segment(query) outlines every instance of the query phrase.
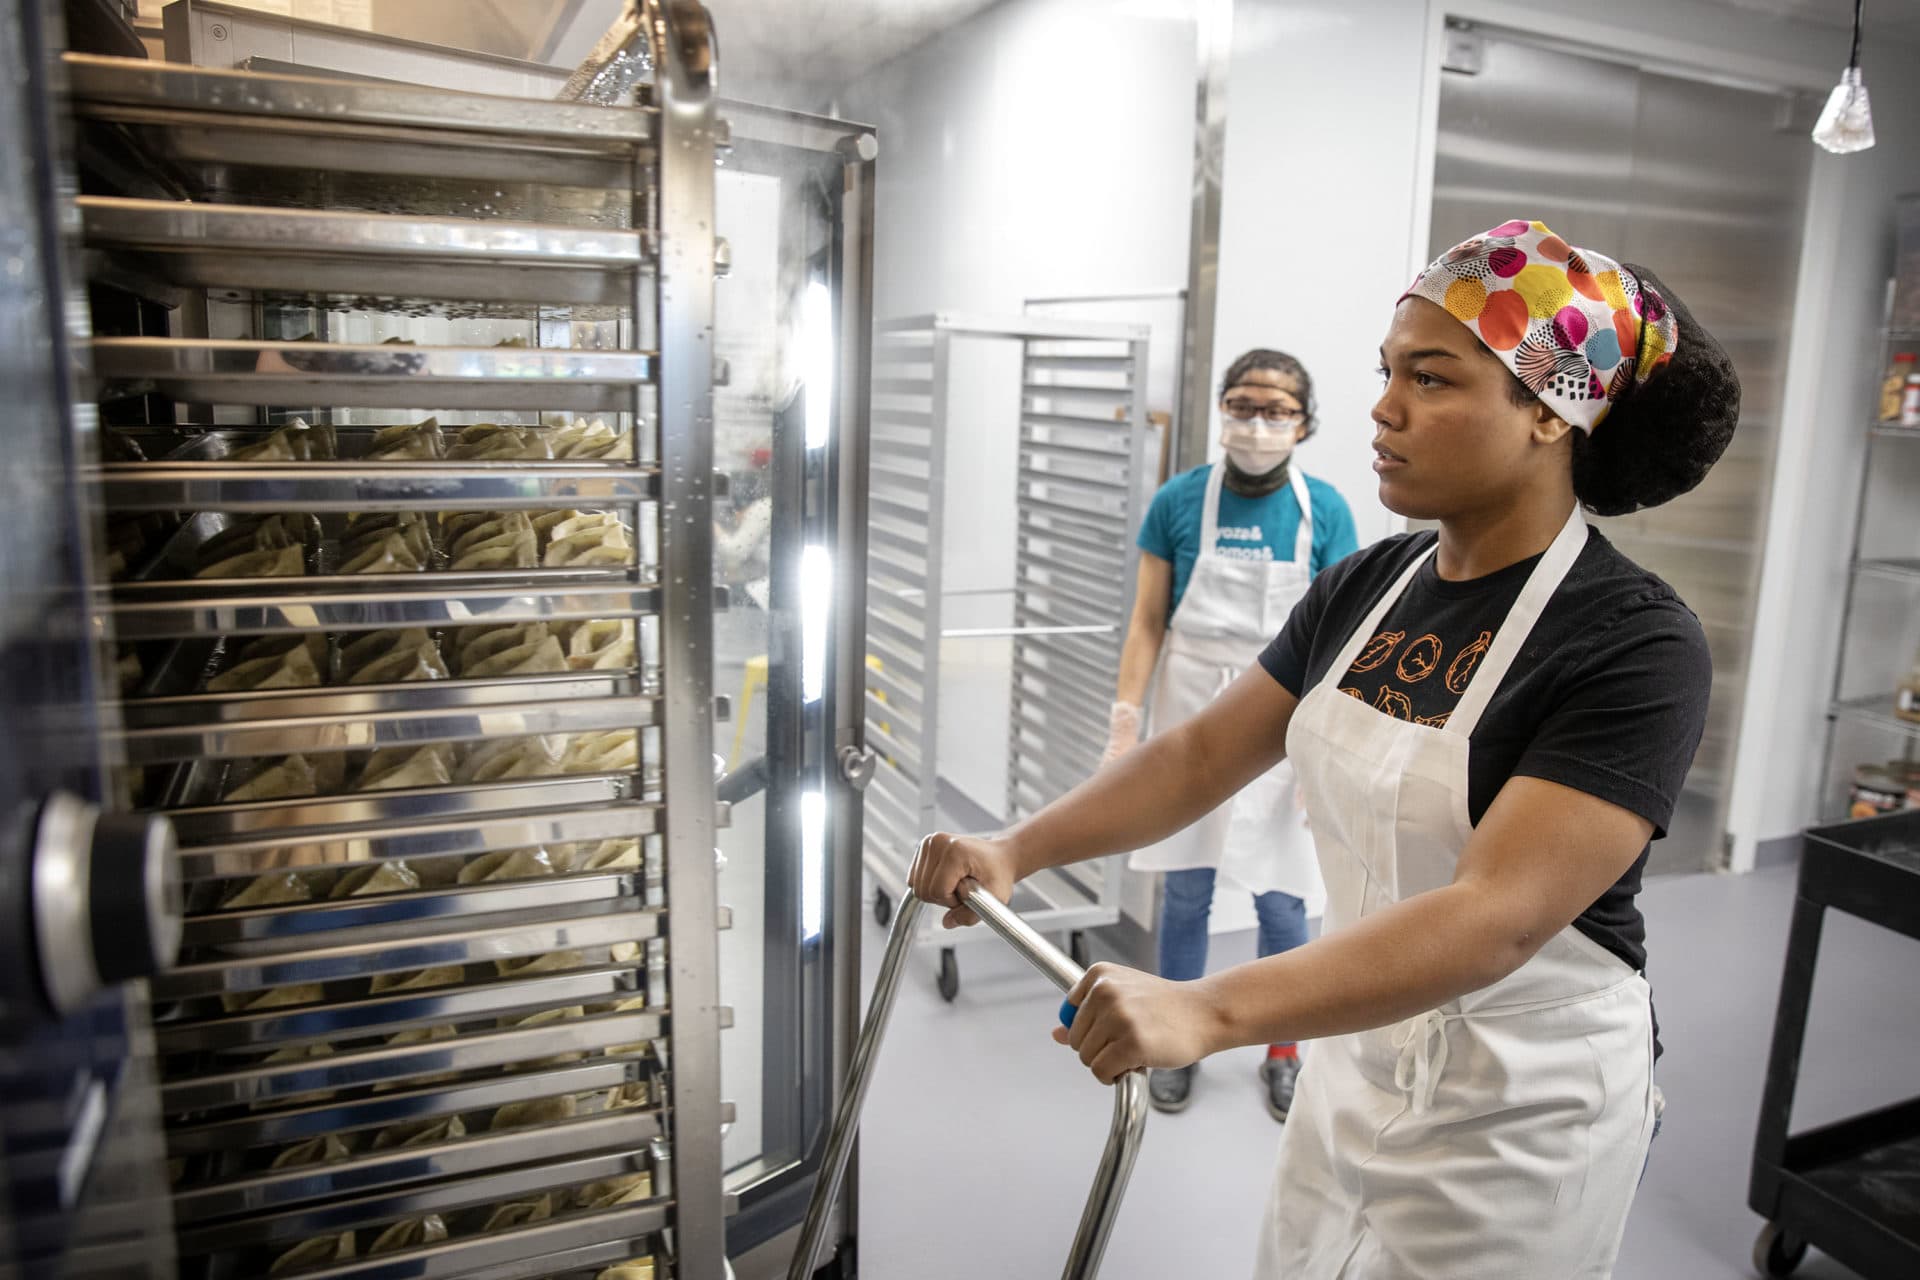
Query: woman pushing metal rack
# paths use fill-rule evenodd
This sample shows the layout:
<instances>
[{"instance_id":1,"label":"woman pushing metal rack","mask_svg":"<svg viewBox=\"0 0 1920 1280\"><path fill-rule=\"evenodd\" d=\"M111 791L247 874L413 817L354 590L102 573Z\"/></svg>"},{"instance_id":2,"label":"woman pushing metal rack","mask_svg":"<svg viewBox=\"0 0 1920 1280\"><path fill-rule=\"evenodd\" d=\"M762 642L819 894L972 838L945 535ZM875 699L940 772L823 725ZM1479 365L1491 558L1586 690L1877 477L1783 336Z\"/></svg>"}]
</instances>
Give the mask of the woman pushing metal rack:
<instances>
[{"instance_id":1,"label":"woman pushing metal rack","mask_svg":"<svg viewBox=\"0 0 1920 1280\"><path fill-rule=\"evenodd\" d=\"M948 927L976 922L961 900L970 879L1004 902L1027 873L1163 841L1287 758L1298 776L1328 894L1325 935L1304 946L1188 983L1098 964L1075 986L1073 1026L1055 1032L1104 1083L1139 1068L1178 1068L1229 1047L1313 1040L1281 1146L1257 1267L1262 1277L1608 1276L1656 1123L1655 1032L1637 893L1650 839L1662 835L1702 733L1712 672L1701 624L1666 585L1628 560L1582 518L1658 505L1695 487L1728 444L1738 417L1739 385L1725 353L1653 273L1571 246L1538 222L1512 221L1458 246L1431 265L1398 301L1381 350L1384 389L1372 412L1380 498L1390 510L1440 527L1384 540L1318 576L1258 662L1194 718L1126 753L1063 799L997 837L929 836L910 876L915 895L948 908Z\"/></svg>"}]
</instances>

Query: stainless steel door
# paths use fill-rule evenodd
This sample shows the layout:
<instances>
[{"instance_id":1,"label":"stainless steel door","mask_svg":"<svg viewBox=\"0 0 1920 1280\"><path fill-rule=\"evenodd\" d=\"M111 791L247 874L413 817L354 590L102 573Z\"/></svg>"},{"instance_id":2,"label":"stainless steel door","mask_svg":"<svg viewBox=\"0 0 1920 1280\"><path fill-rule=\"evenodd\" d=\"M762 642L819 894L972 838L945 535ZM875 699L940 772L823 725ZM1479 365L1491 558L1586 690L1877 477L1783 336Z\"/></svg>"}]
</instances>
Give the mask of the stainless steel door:
<instances>
[{"instance_id":1,"label":"stainless steel door","mask_svg":"<svg viewBox=\"0 0 1920 1280\"><path fill-rule=\"evenodd\" d=\"M55 852L73 855L65 870L85 873L93 808L106 803L98 690L100 667L85 593L93 523L79 475L92 443L78 431L72 358L86 315L72 292L58 210L73 183L49 85L58 35L55 6L27 0L0 22L0 377L10 409L0 499L10 526L0 544L0 743L0 1276L73 1280L107 1273L171 1276L150 1041L139 992L99 987L114 968L94 930L103 900L86 880L65 883L47 873ZM48 908L76 910L63 928L52 929Z\"/></svg>"},{"instance_id":2,"label":"stainless steel door","mask_svg":"<svg viewBox=\"0 0 1920 1280\"><path fill-rule=\"evenodd\" d=\"M1727 800L1742 704L1779 417L1789 326L1810 163L1801 102L1787 93L1706 83L1494 33L1478 32L1484 56L1477 74L1448 71L1442 80L1431 235L1433 253L1516 215L1545 221L1564 237L1657 269L1731 354L1743 381L1742 421L1729 450L1699 490L1661 508L1595 522L1626 554L1670 583L1705 624L1715 671L1706 735L1665 842L1655 845L1648 871L1683 871L1723 865Z\"/></svg>"}]
</instances>

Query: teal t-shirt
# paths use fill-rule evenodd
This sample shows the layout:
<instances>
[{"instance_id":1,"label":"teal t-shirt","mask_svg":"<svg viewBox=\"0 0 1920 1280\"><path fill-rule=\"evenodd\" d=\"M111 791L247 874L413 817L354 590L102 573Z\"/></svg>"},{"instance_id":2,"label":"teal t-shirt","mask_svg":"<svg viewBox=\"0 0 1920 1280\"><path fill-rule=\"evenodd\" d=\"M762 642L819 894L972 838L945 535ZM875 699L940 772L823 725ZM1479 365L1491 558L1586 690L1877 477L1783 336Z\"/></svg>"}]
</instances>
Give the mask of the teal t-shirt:
<instances>
[{"instance_id":1,"label":"teal t-shirt","mask_svg":"<svg viewBox=\"0 0 1920 1280\"><path fill-rule=\"evenodd\" d=\"M1204 464L1170 479L1154 496L1137 537L1138 547L1171 563L1173 570L1172 609L1178 608L1198 556L1205 495L1212 464ZM1223 487L1220 498L1217 547L1223 554L1261 560L1293 560L1299 525L1300 507L1290 484L1260 498L1247 498ZM1309 476L1306 481L1314 520L1310 574L1315 575L1359 549L1350 507L1332 485Z\"/></svg>"}]
</instances>

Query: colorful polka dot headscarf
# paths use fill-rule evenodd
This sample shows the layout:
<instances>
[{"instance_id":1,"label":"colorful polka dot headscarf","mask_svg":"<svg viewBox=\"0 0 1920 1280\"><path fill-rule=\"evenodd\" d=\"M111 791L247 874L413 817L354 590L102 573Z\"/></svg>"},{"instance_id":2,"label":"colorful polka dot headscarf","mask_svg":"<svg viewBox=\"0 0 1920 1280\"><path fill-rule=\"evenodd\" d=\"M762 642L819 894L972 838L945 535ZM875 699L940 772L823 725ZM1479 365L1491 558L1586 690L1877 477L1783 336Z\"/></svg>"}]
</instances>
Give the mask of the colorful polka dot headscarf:
<instances>
[{"instance_id":1,"label":"colorful polka dot headscarf","mask_svg":"<svg viewBox=\"0 0 1920 1280\"><path fill-rule=\"evenodd\" d=\"M1428 267L1404 296L1419 296L1438 304L1468 327L1532 391L1568 423L1590 432L1625 395L1668 363L1679 339L1675 317L1658 293L1617 262L1594 252L1571 247L1542 223L1515 220L1454 247Z\"/></svg>"}]
</instances>

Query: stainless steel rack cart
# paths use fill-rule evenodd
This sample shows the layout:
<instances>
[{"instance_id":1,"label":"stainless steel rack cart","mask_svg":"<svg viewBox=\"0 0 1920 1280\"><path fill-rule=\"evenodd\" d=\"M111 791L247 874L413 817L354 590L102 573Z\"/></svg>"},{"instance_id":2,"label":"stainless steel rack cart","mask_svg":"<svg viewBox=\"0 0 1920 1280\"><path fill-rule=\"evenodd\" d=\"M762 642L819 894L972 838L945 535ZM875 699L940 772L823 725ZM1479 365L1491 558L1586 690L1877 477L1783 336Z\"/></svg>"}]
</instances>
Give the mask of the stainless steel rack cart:
<instances>
[{"instance_id":1,"label":"stainless steel rack cart","mask_svg":"<svg viewBox=\"0 0 1920 1280\"><path fill-rule=\"evenodd\" d=\"M816 1184L787 1280L810 1280L821 1250L827 1220L840 1191L879 1046L889 1019L923 904L909 891L901 899L850 1071L828 1141L826 1160ZM1114 1085L1114 1110L1108 1138L1063 1271L1063 1280L1089 1280L1097 1274L1137 1156L1147 1116L1148 1098L1144 1073L1132 1072ZM964 897L967 904L1000 937L1064 993L1072 991L1083 975L1082 968L1046 941L1033 926L977 886Z\"/></svg>"},{"instance_id":2,"label":"stainless steel rack cart","mask_svg":"<svg viewBox=\"0 0 1920 1280\"><path fill-rule=\"evenodd\" d=\"M65 66L84 172L113 174L116 192L77 201L96 330L90 346L104 460L93 476L110 525L102 617L120 647L125 797L174 818L189 897L183 962L153 985L178 1253L190 1276L576 1277L628 1259L658 1275L717 1280L724 1268L717 932L711 667L713 454L714 159L727 133L715 110L712 36L700 6L637 4L659 67L655 82L617 106L492 98L405 86L71 56ZM343 313L525 322L519 340L422 345L368 341L340 328Z\"/></svg>"},{"instance_id":3,"label":"stainless steel rack cart","mask_svg":"<svg viewBox=\"0 0 1920 1280\"><path fill-rule=\"evenodd\" d=\"M1807 830L1752 1164L1748 1204L1767 1221L1753 1248L1753 1265L1763 1277L1791 1275L1813 1244L1865 1277L1890 1279L1920 1272L1920 1096L1798 1134L1789 1133L1825 913L1833 908L1920 940L1920 814L1907 813Z\"/></svg>"},{"instance_id":4,"label":"stainless steel rack cart","mask_svg":"<svg viewBox=\"0 0 1920 1280\"><path fill-rule=\"evenodd\" d=\"M903 894L911 853L921 835L938 827L941 640L1006 636L1012 639L1005 808L990 816L1007 821L1038 810L1098 768L1112 691L1106 675L1117 670L1138 562L1132 536L1143 511L1139 477L1147 468L1147 327L1139 325L1027 316L1000 318L944 313L890 322L877 335L873 384L869 553L867 734L879 760L867 797L865 862L878 887L876 915L884 925ZM1005 628L943 628L941 561L951 535L946 477L953 345L957 339L1020 343L1012 625ZM1086 962L1083 932L1118 920L1121 863L1110 859L1083 867L1046 872L1021 885L1024 918L1042 932L1068 934L1075 960ZM956 952L949 939L941 944L939 990L952 1001L960 984Z\"/></svg>"},{"instance_id":5,"label":"stainless steel rack cart","mask_svg":"<svg viewBox=\"0 0 1920 1280\"><path fill-rule=\"evenodd\" d=\"M1857 768L1883 766L1894 782L1920 778L1920 721L1898 715L1896 688L1920 648L1920 532L1911 495L1920 479L1920 426L1902 426L1897 419L1870 424L1856 506L1851 555L1824 743L1819 812L1825 821L1838 821L1849 816L1851 785ZM1894 355L1920 349L1920 330L1889 327L1883 331L1876 380L1891 366Z\"/></svg>"}]
</instances>

